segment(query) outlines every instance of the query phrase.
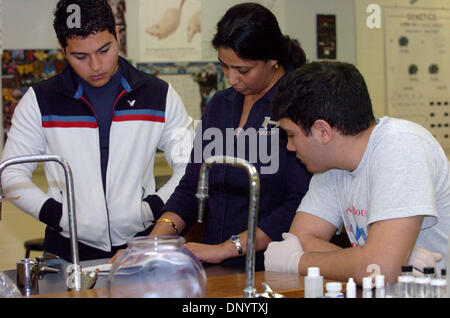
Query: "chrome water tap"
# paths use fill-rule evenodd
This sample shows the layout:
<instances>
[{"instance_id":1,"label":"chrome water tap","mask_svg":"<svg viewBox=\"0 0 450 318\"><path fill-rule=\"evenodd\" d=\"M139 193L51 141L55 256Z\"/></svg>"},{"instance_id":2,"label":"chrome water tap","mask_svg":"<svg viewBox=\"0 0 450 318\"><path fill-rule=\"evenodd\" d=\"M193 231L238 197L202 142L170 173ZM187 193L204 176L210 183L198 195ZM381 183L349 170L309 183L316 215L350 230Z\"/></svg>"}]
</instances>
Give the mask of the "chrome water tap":
<instances>
[{"instance_id":1,"label":"chrome water tap","mask_svg":"<svg viewBox=\"0 0 450 318\"><path fill-rule=\"evenodd\" d=\"M260 184L258 172L252 164L242 159L226 156L214 156L205 160L200 170L198 188L196 196L199 200L198 218L198 222L202 224L206 198L208 200L208 183L209 171L212 166L218 164L222 164L240 167L246 169L249 176L249 185L250 189L249 204L248 229L247 251L246 260L246 286L244 290L244 298L256 298L256 290L254 285L255 267L255 249L256 227L259 210L259 200Z\"/></svg>"},{"instance_id":2,"label":"chrome water tap","mask_svg":"<svg viewBox=\"0 0 450 318\"><path fill-rule=\"evenodd\" d=\"M11 165L28 163L53 161L58 163L63 167L65 175L66 188L68 207L69 227L72 264L72 273L68 276L73 279L72 285L74 290L81 290L82 271L79 259L78 244L76 224L76 218L74 197L73 180L71 169L67 161L59 156L53 155L31 155L27 156L21 156L8 159L0 163L0 221L1 219L1 202L8 199L3 196L3 189L1 179L2 174L5 168Z\"/></svg>"}]
</instances>

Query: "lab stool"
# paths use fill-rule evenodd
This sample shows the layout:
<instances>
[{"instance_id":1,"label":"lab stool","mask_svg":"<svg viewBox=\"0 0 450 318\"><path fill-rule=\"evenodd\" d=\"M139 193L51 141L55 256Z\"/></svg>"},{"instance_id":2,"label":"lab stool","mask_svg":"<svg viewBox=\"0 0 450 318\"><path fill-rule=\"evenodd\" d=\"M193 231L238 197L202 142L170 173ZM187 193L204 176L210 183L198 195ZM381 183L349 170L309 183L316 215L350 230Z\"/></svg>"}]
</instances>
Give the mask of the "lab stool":
<instances>
[{"instance_id":1,"label":"lab stool","mask_svg":"<svg viewBox=\"0 0 450 318\"><path fill-rule=\"evenodd\" d=\"M43 247L44 239L42 238L38 238L40 239L34 239L28 240L24 242L24 246L26 250L25 258L29 258L30 255L30 251L43 251Z\"/></svg>"}]
</instances>

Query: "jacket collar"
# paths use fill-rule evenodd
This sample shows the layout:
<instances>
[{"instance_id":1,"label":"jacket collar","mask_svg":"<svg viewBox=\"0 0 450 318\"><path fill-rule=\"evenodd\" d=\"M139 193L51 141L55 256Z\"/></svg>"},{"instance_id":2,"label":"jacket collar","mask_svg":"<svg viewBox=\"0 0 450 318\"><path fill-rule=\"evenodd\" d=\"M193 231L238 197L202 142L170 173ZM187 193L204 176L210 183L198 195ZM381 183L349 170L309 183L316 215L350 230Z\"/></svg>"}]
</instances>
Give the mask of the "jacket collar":
<instances>
[{"instance_id":1,"label":"jacket collar","mask_svg":"<svg viewBox=\"0 0 450 318\"><path fill-rule=\"evenodd\" d=\"M57 83L57 92L77 99L81 97L83 90L82 90L79 77L70 65L69 63L60 75L60 79ZM132 66L128 61L123 58L119 56L119 60L118 62L122 71L121 83L124 89L128 92L132 91L143 85L145 79L142 73Z\"/></svg>"}]
</instances>

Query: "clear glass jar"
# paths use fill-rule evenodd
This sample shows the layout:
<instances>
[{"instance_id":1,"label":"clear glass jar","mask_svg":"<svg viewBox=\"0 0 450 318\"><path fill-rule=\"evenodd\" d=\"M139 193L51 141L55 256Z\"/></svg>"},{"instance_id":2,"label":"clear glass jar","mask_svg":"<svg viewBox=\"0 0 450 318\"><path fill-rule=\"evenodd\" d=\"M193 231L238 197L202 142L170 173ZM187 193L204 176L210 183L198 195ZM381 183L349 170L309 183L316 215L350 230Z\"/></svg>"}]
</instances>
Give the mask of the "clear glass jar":
<instances>
[{"instance_id":1,"label":"clear glass jar","mask_svg":"<svg viewBox=\"0 0 450 318\"><path fill-rule=\"evenodd\" d=\"M111 268L107 283L109 296L115 298L183 298L204 297L206 290L206 275L202 265L192 253L184 247L185 238L174 236L149 236L133 238L127 242L128 248L116 259Z\"/></svg>"}]
</instances>

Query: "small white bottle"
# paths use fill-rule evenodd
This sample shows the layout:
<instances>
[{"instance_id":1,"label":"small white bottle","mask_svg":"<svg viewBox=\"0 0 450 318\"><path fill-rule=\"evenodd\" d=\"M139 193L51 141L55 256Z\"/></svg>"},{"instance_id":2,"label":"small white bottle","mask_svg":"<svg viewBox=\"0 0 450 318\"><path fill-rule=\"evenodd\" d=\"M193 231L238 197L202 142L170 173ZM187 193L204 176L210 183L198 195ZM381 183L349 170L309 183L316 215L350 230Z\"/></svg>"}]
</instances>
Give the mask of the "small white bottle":
<instances>
[{"instance_id":1,"label":"small white bottle","mask_svg":"<svg viewBox=\"0 0 450 318\"><path fill-rule=\"evenodd\" d=\"M375 278L375 290L376 298L385 298L385 286L384 279L385 279L384 275L376 275Z\"/></svg>"},{"instance_id":2,"label":"small white bottle","mask_svg":"<svg viewBox=\"0 0 450 318\"><path fill-rule=\"evenodd\" d=\"M325 295L326 298L344 298L344 296L342 292L341 293L342 288L342 284L339 282L329 282L327 283L326 284L326 291L327 291Z\"/></svg>"},{"instance_id":3,"label":"small white bottle","mask_svg":"<svg viewBox=\"0 0 450 318\"><path fill-rule=\"evenodd\" d=\"M431 288L430 293L430 297L433 298L446 298L447 292L446 294L447 288L447 283L445 279L441 278L435 278L431 280L430 285Z\"/></svg>"},{"instance_id":4,"label":"small white bottle","mask_svg":"<svg viewBox=\"0 0 450 318\"><path fill-rule=\"evenodd\" d=\"M356 298L356 284L353 279L353 278L350 277L346 285L346 298Z\"/></svg>"},{"instance_id":5,"label":"small white bottle","mask_svg":"<svg viewBox=\"0 0 450 318\"><path fill-rule=\"evenodd\" d=\"M363 286L362 294L363 298L372 298L372 278L370 277L363 277L363 281L362 288Z\"/></svg>"},{"instance_id":6,"label":"small white bottle","mask_svg":"<svg viewBox=\"0 0 450 318\"><path fill-rule=\"evenodd\" d=\"M323 297L323 278L320 274L320 269L317 267L309 267L307 270L307 276L305 276L304 281L305 289L305 293L304 297L307 298L316 298Z\"/></svg>"}]
</instances>

